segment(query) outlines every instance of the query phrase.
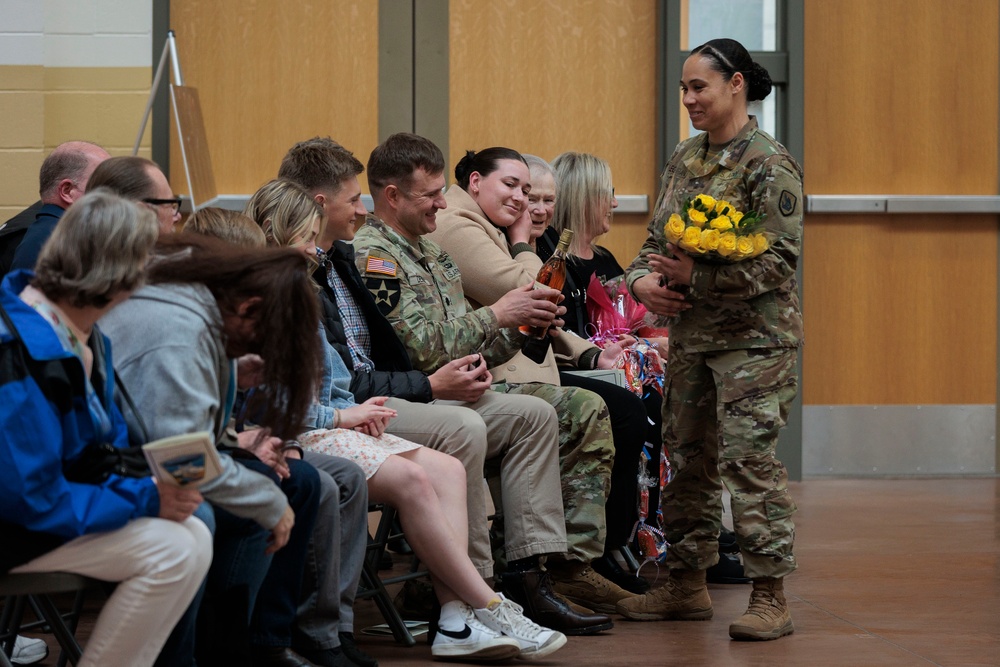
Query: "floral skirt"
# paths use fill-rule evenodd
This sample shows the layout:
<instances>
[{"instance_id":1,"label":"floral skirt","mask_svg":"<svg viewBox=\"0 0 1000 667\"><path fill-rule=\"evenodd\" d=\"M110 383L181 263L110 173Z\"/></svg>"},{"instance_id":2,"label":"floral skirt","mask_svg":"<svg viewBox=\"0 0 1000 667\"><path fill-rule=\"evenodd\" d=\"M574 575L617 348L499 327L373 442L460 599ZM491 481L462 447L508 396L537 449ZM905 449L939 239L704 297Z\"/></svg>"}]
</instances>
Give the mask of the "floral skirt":
<instances>
[{"instance_id":1,"label":"floral skirt","mask_svg":"<svg viewBox=\"0 0 1000 667\"><path fill-rule=\"evenodd\" d=\"M366 479L370 479L390 455L413 450L422 446L387 433L378 438L349 429L317 429L301 434L297 440L304 449L332 456L348 459L359 465L365 473Z\"/></svg>"}]
</instances>

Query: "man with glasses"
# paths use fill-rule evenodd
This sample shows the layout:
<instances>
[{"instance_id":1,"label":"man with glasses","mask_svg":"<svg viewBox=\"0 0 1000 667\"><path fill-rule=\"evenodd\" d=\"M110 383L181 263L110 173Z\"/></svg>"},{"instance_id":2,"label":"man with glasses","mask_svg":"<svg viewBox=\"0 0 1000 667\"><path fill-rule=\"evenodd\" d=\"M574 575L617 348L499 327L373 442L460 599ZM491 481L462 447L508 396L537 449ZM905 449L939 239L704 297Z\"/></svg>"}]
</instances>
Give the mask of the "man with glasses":
<instances>
[{"instance_id":1,"label":"man with glasses","mask_svg":"<svg viewBox=\"0 0 1000 667\"><path fill-rule=\"evenodd\" d=\"M82 141L71 141L59 145L43 160L39 176L39 187L40 201L0 227L0 274L19 268L33 269L40 250L66 209L83 194L96 167L111 156L102 148L93 143Z\"/></svg>"},{"instance_id":2,"label":"man with glasses","mask_svg":"<svg viewBox=\"0 0 1000 667\"><path fill-rule=\"evenodd\" d=\"M504 515L508 576L508 594L524 606L527 617L569 635L593 634L613 627L611 617L572 605L551 591L546 573L539 568L539 555L566 551L566 535L558 467L558 424L554 409L541 399L490 392L490 377L481 355L472 354L454 359L430 374L414 369L407 351L382 312L380 303L398 303L394 266L369 264L367 281L357 269L352 244L356 227L366 216L358 177L365 167L350 151L329 138L316 137L293 145L282 161L278 175L303 186L323 209L326 224L317 242L322 262L316 273L328 341L336 348L352 373L351 392L359 403L377 395L391 397L385 404L398 412L385 431L459 458L467 472L469 556L484 579L494 576L486 512L483 468L498 469ZM420 204L441 199L443 179L432 187L416 187L407 195ZM443 157L431 172L443 174ZM524 293L524 300L533 300L538 296Z\"/></svg>"},{"instance_id":3,"label":"man with glasses","mask_svg":"<svg viewBox=\"0 0 1000 667\"><path fill-rule=\"evenodd\" d=\"M156 163L138 156L122 156L108 159L95 170L91 177L89 188L107 187L124 198L143 203L155 212L161 234L168 234L173 232L175 226L181 219L179 211L181 200L174 194L166 177Z\"/></svg>"}]
</instances>

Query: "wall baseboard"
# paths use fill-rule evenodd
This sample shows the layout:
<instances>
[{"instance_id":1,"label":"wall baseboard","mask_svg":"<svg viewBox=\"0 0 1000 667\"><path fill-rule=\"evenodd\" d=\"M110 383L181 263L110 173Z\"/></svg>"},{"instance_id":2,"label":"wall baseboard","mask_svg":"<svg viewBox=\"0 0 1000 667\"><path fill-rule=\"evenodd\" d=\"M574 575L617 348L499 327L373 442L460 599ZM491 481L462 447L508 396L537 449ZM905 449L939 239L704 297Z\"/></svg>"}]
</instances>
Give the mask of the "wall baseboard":
<instances>
[{"instance_id":1,"label":"wall baseboard","mask_svg":"<svg viewBox=\"0 0 1000 667\"><path fill-rule=\"evenodd\" d=\"M996 405L804 405L803 410L803 475L808 476L846 476L867 477L995 474L997 470L996 449Z\"/></svg>"}]
</instances>

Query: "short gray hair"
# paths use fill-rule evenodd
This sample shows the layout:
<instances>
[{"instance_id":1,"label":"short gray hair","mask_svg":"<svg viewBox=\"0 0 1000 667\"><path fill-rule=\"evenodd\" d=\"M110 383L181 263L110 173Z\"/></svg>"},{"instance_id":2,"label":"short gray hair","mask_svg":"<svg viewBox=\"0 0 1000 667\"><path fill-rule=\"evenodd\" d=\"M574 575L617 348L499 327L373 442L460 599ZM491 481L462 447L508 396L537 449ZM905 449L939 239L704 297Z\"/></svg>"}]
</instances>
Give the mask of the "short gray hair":
<instances>
[{"instance_id":1,"label":"short gray hair","mask_svg":"<svg viewBox=\"0 0 1000 667\"><path fill-rule=\"evenodd\" d=\"M82 190L85 184L79 182L90 164L93 156L87 152L87 148L104 150L93 142L75 141L62 144L55 149L44 159L40 169L39 178L39 193L41 198L45 199L52 195L57 185L64 179L68 179L79 185Z\"/></svg>"},{"instance_id":2,"label":"short gray hair","mask_svg":"<svg viewBox=\"0 0 1000 667\"><path fill-rule=\"evenodd\" d=\"M121 198L104 187L88 192L67 209L41 251L36 266L36 275L32 284L53 301L65 301L75 307L104 307L119 293L137 289L144 282L146 259L158 238L157 216L151 210Z\"/></svg>"},{"instance_id":3,"label":"short gray hair","mask_svg":"<svg viewBox=\"0 0 1000 667\"><path fill-rule=\"evenodd\" d=\"M529 168L529 172L532 174L548 174L554 176L554 171L551 165L545 160L540 157L530 154L522 153L522 155Z\"/></svg>"}]
</instances>

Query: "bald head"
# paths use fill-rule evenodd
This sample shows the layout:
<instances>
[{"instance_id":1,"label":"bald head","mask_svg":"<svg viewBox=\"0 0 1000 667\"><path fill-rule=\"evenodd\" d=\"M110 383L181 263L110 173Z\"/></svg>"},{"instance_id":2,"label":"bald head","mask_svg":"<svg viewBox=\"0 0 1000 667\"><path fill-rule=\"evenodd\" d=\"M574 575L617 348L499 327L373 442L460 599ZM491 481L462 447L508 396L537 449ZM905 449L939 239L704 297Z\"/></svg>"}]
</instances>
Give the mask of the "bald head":
<instances>
[{"instance_id":1,"label":"bald head","mask_svg":"<svg viewBox=\"0 0 1000 667\"><path fill-rule=\"evenodd\" d=\"M39 173L39 191L41 202L66 208L84 194L91 175L96 167L110 156L104 149L93 143L82 141L72 141L58 145L43 162Z\"/></svg>"}]
</instances>

